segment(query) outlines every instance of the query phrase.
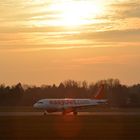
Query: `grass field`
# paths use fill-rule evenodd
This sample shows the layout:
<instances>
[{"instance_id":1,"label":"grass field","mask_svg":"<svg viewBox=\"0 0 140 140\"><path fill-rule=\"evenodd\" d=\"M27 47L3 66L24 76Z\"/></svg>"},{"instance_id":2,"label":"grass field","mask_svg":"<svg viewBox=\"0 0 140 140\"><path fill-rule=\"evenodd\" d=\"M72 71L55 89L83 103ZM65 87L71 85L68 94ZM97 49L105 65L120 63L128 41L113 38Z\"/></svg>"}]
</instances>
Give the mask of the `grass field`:
<instances>
[{"instance_id":1,"label":"grass field","mask_svg":"<svg viewBox=\"0 0 140 140\"><path fill-rule=\"evenodd\" d=\"M49 140L53 139L58 140L64 140L62 139L71 140L87 139L102 140L140 140L140 116L74 116L70 115L62 116L56 116L50 115L52 116L32 116L10 117L0 117L0 140L5 140L9 139L16 140L35 140L37 139L42 140L44 139Z\"/></svg>"}]
</instances>

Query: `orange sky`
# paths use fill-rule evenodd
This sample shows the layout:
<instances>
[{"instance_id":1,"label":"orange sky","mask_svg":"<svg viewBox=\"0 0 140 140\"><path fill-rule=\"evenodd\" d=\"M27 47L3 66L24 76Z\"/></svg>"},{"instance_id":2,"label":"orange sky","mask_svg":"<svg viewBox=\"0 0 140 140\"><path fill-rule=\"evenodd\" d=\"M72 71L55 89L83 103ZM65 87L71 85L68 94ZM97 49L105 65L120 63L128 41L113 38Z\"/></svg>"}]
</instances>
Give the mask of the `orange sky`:
<instances>
[{"instance_id":1,"label":"orange sky","mask_svg":"<svg viewBox=\"0 0 140 140\"><path fill-rule=\"evenodd\" d=\"M98 80L112 78L118 78L122 83L130 85L136 83L140 83L140 37L140 0L134 0L133 1L127 0L104 0L39 0L5 0L0 3L0 67L0 82L7 84L15 84L19 82L26 84L34 84L38 85L45 84L59 83L65 80L70 79L81 81L85 80L89 82L95 82Z\"/></svg>"}]
</instances>

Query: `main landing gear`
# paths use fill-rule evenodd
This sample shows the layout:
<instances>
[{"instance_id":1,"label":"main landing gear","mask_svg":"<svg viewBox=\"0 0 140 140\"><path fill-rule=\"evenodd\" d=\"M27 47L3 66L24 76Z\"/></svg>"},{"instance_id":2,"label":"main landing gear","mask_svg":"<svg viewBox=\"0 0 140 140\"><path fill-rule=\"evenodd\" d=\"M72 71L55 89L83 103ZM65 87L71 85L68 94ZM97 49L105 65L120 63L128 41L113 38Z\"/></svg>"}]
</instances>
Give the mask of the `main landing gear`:
<instances>
[{"instance_id":1,"label":"main landing gear","mask_svg":"<svg viewBox=\"0 0 140 140\"><path fill-rule=\"evenodd\" d=\"M46 116L47 115L47 111L44 111L43 115Z\"/></svg>"},{"instance_id":2,"label":"main landing gear","mask_svg":"<svg viewBox=\"0 0 140 140\"><path fill-rule=\"evenodd\" d=\"M66 115L67 114L64 110L62 113L62 115Z\"/></svg>"},{"instance_id":3,"label":"main landing gear","mask_svg":"<svg viewBox=\"0 0 140 140\"><path fill-rule=\"evenodd\" d=\"M77 115L78 113L79 112L75 111L74 110L73 115Z\"/></svg>"}]
</instances>

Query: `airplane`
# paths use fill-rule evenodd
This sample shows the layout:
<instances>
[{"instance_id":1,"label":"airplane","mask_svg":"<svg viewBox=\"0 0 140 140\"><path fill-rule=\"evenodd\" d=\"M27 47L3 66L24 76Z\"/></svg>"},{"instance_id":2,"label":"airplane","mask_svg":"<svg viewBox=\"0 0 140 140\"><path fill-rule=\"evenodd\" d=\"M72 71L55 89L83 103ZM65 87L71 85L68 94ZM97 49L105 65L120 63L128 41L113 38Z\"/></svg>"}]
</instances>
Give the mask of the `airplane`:
<instances>
[{"instance_id":1,"label":"airplane","mask_svg":"<svg viewBox=\"0 0 140 140\"><path fill-rule=\"evenodd\" d=\"M76 115L78 114L78 110L81 108L88 108L92 106L96 106L102 104L106 104L107 102L107 100L106 99L102 99L104 92L104 85L101 85L101 86L98 91L95 95L94 98L80 99L67 98L61 99L42 99L36 102L33 106L34 108L46 110L44 111L44 115L48 114L46 113L58 112L62 112L63 115L67 115L65 114L70 113L72 112L75 116Z\"/></svg>"}]
</instances>

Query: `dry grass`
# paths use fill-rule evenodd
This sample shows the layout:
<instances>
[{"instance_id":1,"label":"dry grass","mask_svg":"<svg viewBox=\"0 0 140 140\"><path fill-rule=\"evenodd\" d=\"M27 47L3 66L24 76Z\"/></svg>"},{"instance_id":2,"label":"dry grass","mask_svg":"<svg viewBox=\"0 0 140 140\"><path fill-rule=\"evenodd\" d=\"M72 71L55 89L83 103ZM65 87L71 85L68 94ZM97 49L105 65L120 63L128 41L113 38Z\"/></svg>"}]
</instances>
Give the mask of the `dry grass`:
<instances>
[{"instance_id":1,"label":"dry grass","mask_svg":"<svg viewBox=\"0 0 140 140\"><path fill-rule=\"evenodd\" d=\"M53 116L41 116L31 117L33 116L27 117L0 117L0 140L14 139L15 140L33 140L40 139L38 140L46 139L48 140L53 139L58 140L69 139L73 140L82 139L86 139L105 140L103 139L112 140L139 140L140 138L140 116L74 116L70 115L66 116L55 116L51 115Z\"/></svg>"}]
</instances>

